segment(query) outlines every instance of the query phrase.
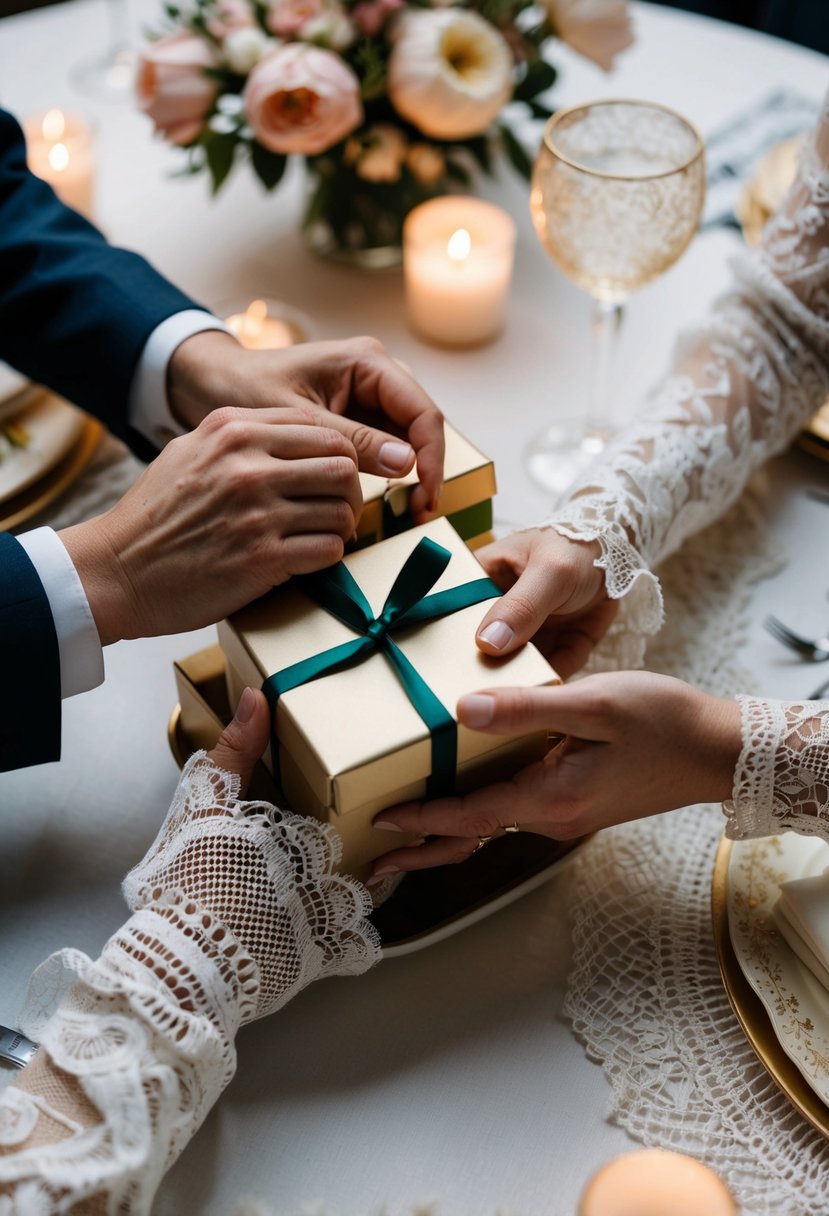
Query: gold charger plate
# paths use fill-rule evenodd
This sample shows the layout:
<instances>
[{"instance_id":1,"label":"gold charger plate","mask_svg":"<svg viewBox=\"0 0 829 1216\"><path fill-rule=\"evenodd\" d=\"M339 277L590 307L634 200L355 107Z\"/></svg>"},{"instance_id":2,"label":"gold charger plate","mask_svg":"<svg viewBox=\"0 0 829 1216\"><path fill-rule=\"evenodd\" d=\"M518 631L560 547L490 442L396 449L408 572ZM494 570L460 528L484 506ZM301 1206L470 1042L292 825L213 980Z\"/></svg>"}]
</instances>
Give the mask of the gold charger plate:
<instances>
[{"instance_id":1,"label":"gold charger plate","mask_svg":"<svg viewBox=\"0 0 829 1216\"><path fill-rule=\"evenodd\" d=\"M86 417L79 437L69 451L40 479L20 493L0 503L0 531L9 531L30 519L48 506L77 479L92 457L104 431L102 424L92 417Z\"/></svg>"},{"instance_id":2,"label":"gold charger plate","mask_svg":"<svg viewBox=\"0 0 829 1216\"><path fill-rule=\"evenodd\" d=\"M540 886L571 863L588 837L566 842L558 842L531 833L519 832L498 837L463 863L410 873L383 905L374 910L371 918L379 934L384 958L398 957L433 945L485 918ZM194 749L181 722L181 707L179 703L173 709L168 725L168 740L174 759L181 768ZM228 720L230 713L228 706L223 717Z\"/></svg>"},{"instance_id":3,"label":"gold charger plate","mask_svg":"<svg viewBox=\"0 0 829 1216\"><path fill-rule=\"evenodd\" d=\"M820 1099L782 1047L769 1017L762 1003L751 987L740 966L731 941L728 914L728 878L733 842L723 837L716 856L712 886L712 921L715 946L722 979L731 1006L748 1040L763 1066L796 1109L825 1137L829 1140L829 1109Z\"/></svg>"}]
</instances>

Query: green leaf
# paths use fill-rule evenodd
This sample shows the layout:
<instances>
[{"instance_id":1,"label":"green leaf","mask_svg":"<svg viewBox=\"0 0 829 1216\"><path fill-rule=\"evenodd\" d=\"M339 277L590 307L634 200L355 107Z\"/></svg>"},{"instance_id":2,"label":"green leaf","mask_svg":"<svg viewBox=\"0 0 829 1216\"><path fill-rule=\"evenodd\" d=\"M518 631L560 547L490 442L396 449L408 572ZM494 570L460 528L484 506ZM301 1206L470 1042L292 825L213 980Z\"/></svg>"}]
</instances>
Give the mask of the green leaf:
<instances>
[{"instance_id":1,"label":"green leaf","mask_svg":"<svg viewBox=\"0 0 829 1216\"><path fill-rule=\"evenodd\" d=\"M471 178L469 173L466 168L451 159L447 159L446 166L447 176L452 180L457 182L467 187L471 182Z\"/></svg>"},{"instance_id":2,"label":"green leaf","mask_svg":"<svg viewBox=\"0 0 829 1216\"><path fill-rule=\"evenodd\" d=\"M260 180L268 191L272 191L280 182L285 171L287 163L287 157L282 154L273 153L257 142L253 142L251 146L251 159L253 168Z\"/></svg>"},{"instance_id":3,"label":"green leaf","mask_svg":"<svg viewBox=\"0 0 829 1216\"><path fill-rule=\"evenodd\" d=\"M532 173L532 161L523 147L509 128L501 125L500 130L506 154L510 162L517 172L529 181Z\"/></svg>"},{"instance_id":4,"label":"green leaf","mask_svg":"<svg viewBox=\"0 0 829 1216\"><path fill-rule=\"evenodd\" d=\"M208 130L202 137L201 141L205 151L207 165L212 181L212 194L216 196L231 170L234 160L236 145L236 136L232 134L226 135L213 132Z\"/></svg>"},{"instance_id":5,"label":"green leaf","mask_svg":"<svg viewBox=\"0 0 829 1216\"><path fill-rule=\"evenodd\" d=\"M483 136L478 136L464 140L462 146L468 150L486 174L492 175L492 167L491 148L488 140Z\"/></svg>"},{"instance_id":6,"label":"green leaf","mask_svg":"<svg viewBox=\"0 0 829 1216\"><path fill-rule=\"evenodd\" d=\"M552 116L554 110L534 100L525 103L528 107L530 111L535 118L545 120Z\"/></svg>"},{"instance_id":7,"label":"green leaf","mask_svg":"<svg viewBox=\"0 0 829 1216\"><path fill-rule=\"evenodd\" d=\"M556 80L556 71L554 67L541 58L527 64L526 72L514 90L513 99L519 101L527 101L550 88Z\"/></svg>"}]
</instances>

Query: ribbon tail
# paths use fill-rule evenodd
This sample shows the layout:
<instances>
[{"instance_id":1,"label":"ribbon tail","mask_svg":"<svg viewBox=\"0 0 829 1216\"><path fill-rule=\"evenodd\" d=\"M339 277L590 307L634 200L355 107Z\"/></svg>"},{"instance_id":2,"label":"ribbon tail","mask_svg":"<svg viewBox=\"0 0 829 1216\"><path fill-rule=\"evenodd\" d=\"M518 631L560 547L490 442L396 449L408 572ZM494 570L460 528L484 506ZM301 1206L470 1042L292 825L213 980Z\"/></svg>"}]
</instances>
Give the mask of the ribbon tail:
<instances>
[{"instance_id":1,"label":"ribbon tail","mask_svg":"<svg viewBox=\"0 0 829 1216\"><path fill-rule=\"evenodd\" d=\"M391 638L386 637L383 650L410 699L413 706L430 732L431 738L431 771L427 782L426 795L428 799L453 793L457 763L457 724L455 719Z\"/></svg>"}]
</instances>

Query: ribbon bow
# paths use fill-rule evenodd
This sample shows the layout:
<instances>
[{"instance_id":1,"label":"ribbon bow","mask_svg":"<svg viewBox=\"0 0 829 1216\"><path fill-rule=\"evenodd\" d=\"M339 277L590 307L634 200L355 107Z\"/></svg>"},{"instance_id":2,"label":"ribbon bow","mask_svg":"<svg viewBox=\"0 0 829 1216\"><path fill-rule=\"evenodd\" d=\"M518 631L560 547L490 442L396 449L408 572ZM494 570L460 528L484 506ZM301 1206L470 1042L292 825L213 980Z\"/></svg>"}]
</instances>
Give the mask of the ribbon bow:
<instances>
[{"instance_id":1,"label":"ribbon bow","mask_svg":"<svg viewBox=\"0 0 829 1216\"><path fill-rule=\"evenodd\" d=\"M415 709L430 732L432 743L431 771L427 784L427 797L435 797L452 792L457 764L457 726L454 716L447 710L393 640L392 633L402 628L433 620L501 594L500 589L486 577L431 595L426 595L452 559L449 551L428 538L422 538L403 565L378 616L374 618L371 607L345 564L341 563L295 581L315 602L361 636L278 671L266 679L262 687L274 714L280 696L291 689L358 663L379 651L387 658ZM274 775L278 778L276 739L272 741Z\"/></svg>"}]
</instances>

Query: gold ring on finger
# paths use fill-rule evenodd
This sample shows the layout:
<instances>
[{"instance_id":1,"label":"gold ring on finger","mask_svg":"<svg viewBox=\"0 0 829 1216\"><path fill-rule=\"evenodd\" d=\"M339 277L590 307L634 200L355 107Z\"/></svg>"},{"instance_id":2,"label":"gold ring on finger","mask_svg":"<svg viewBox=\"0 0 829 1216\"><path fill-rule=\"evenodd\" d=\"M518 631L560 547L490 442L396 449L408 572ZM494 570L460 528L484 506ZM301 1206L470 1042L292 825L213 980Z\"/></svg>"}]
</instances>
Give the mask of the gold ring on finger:
<instances>
[{"instance_id":1,"label":"gold ring on finger","mask_svg":"<svg viewBox=\"0 0 829 1216\"><path fill-rule=\"evenodd\" d=\"M520 832L520 828L517 822L513 822L513 824L503 826L503 830L505 834L512 834Z\"/></svg>"},{"instance_id":2,"label":"gold ring on finger","mask_svg":"<svg viewBox=\"0 0 829 1216\"><path fill-rule=\"evenodd\" d=\"M472 852L476 853L485 847L493 838L491 835L480 836Z\"/></svg>"}]
</instances>

